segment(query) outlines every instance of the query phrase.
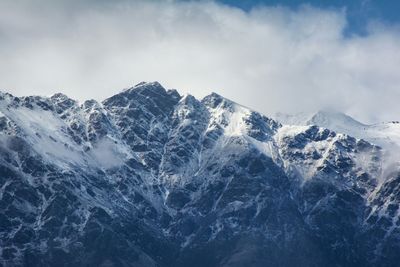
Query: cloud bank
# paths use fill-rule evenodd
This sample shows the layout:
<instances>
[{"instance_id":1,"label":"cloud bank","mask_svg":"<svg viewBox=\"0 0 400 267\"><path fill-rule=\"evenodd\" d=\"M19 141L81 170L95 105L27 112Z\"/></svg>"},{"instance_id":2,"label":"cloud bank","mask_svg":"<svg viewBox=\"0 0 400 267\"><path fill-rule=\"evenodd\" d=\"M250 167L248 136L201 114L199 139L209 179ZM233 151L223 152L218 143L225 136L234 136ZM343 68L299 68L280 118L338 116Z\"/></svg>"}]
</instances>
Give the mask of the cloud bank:
<instances>
[{"instance_id":1,"label":"cloud bank","mask_svg":"<svg viewBox=\"0 0 400 267\"><path fill-rule=\"evenodd\" d=\"M19 95L47 95L60 91L80 100L93 98L101 100L141 81L160 81L165 87L178 89L182 93L190 93L200 98L214 91L263 113L312 111L327 108L343 111L366 122L400 119L400 29L371 22L367 36L343 36L347 21L345 9L326 10L303 6L295 10L282 7L258 7L246 12L236 8L214 2L154 1L49 1L5 0L0 2L0 89Z\"/></svg>"}]
</instances>

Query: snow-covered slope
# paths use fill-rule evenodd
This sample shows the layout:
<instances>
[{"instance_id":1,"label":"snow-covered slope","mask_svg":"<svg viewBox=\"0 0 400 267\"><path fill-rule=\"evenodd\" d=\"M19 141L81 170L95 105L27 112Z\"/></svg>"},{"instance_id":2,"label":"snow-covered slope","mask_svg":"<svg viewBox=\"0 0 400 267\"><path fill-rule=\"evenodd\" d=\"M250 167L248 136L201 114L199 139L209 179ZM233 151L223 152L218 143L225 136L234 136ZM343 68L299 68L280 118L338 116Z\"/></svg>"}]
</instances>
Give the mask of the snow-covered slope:
<instances>
[{"instance_id":1,"label":"snow-covered slope","mask_svg":"<svg viewBox=\"0 0 400 267\"><path fill-rule=\"evenodd\" d=\"M291 125L315 125L333 130L339 133L344 133L354 137L361 138L388 149L393 149L393 146L400 150L400 121L394 121L368 125L364 124L356 120L345 114L336 112L326 111L320 111L314 114L299 113L295 115L291 115L280 113L275 114L274 118L284 124Z\"/></svg>"},{"instance_id":2,"label":"snow-covered slope","mask_svg":"<svg viewBox=\"0 0 400 267\"><path fill-rule=\"evenodd\" d=\"M306 123L302 126L284 125L214 93L200 100L190 95L181 96L177 91L164 89L159 83L141 83L99 103L91 99L81 104L60 93L50 97L17 97L4 93L0 95L0 262L4 266L320 266L394 266L400 259L396 252L400 246L398 201L399 189L398 184L399 170L386 168L382 148L363 140L337 131L338 127L350 128L365 127L350 118L339 116L327 120L325 115L313 119L336 127L335 131Z\"/></svg>"}]
</instances>

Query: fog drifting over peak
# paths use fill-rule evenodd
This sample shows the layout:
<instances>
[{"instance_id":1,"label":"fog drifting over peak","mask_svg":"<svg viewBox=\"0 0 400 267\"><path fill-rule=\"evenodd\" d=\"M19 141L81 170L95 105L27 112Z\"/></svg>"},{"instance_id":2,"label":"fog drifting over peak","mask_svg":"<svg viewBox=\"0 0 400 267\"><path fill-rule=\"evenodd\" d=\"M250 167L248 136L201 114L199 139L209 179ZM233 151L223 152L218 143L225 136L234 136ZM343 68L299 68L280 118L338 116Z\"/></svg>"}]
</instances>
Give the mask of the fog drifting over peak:
<instances>
[{"instance_id":1,"label":"fog drifting over peak","mask_svg":"<svg viewBox=\"0 0 400 267\"><path fill-rule=\"evenodd\" d=\"M40 1L6 0L0 2L0 89L18 95L48 95L60 91L79 100L94 98L101 100L141 81L158 81L167 88L177 88L180 92L202 97L214 91L228 98L266 114L271 114L278 111L289 113L306 112L327 108L347 113L364 122L373 122L400 119L400 28L386 26L372 20L366 36L343 36L346 25L346 10L324 10L306 6L295 10L282 7L257 7L248 12L229 6L213 2L149 1Z\"/></svg>"}]
</instances>

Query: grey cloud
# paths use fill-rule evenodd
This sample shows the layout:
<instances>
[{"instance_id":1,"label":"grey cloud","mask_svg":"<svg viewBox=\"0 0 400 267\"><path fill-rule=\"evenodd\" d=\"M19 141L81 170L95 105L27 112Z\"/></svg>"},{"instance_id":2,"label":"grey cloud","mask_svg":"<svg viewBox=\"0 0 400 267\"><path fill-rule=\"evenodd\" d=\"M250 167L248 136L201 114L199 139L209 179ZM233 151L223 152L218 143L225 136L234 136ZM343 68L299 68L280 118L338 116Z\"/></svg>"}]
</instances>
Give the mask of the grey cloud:
<instances>
[{"instance_id":1,"label":"grey cloud","mask_svg":"<svg viewBox=\"0 0 400 267\"><path fill-rule=\"evenodd\" d=\"M344 37L343 32L346 25L346 10L323 10L305 6L297 10L291 10L281 7L259 7L249 12L212 2L152 1L48 1L6 0L0 2L0 88L18 95L37 94L46 95L59 91L81 100L91 98L102 99L143 80L151 81L158 80L165 86L201 97L213 91L267 114L278 111L289 112L310 111L323 108L338 109L367 122L382 120L399 119L400 79L400 37L398 29L371 23L369 35Z\"/></svg>"}]
</instances>

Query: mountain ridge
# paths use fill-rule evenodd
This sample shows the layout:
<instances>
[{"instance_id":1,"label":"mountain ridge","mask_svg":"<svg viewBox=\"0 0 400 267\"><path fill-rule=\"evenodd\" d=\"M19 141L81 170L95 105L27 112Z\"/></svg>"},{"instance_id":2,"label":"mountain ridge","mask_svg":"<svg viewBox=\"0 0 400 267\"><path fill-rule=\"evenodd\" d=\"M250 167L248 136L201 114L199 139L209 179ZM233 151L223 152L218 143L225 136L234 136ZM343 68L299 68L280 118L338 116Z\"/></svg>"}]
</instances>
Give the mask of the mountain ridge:
<instances>
[{"instance_id":1,"label":"mountain ridge","mask_svg":"<svg viewBox=\"0 0 400 267\"><path fill-rule=\"evenodd\" d=\"M48 98L3 96L0 100L0 174L0 263L5 266L267 266L384 266L394 266L399 258L396 252L400 245L399 208L399 172L394 169L381 181L384 160L382 148L363 140L313 125L299 126L285 125L214 93L200 100L190 95L182 96L175 90L166 90L158 82L138 84L102 101L88 100L81 104L59 93Z\"/></svg>"},{"instance_id":2,"label":"mountain ridge","mask_svg":"<svg viewBox=\"0 0 400 267\"><path fill-rule=\"evenodd\" d=\"M393 121L370 124L364 124L345 114L340 112L324 111L322 110L315 113L300 113L292 115L281 113L277 113L272 117L284 124L295 125L315 125L353 136L357 138L361 138L378 145L386 149L399 151L400 147L400 125L397 121Z\"/></svg>"}]
</instances>

